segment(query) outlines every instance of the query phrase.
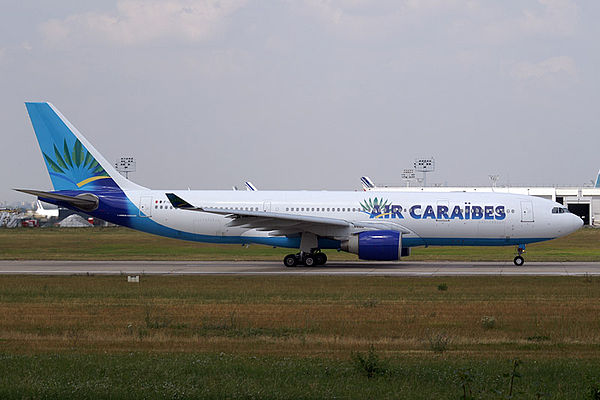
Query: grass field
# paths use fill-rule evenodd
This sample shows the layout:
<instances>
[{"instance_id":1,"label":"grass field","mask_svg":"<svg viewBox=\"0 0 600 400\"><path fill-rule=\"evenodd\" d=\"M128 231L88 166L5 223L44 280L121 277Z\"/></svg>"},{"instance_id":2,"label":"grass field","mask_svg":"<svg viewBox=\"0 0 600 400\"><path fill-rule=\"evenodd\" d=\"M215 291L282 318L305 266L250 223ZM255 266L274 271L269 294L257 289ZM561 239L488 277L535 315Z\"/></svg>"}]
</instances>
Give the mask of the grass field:
<instances>
[{"instance_id":1,"label":"grass field","mask_svg":"<svg viewBox=\"0 0 600 400\"><path fill-rule=\"evenodd\" d=\"M511 396L510 385L512 366L512 360L496 359L485 360L439 359L416 360L391 357L378 362L382 371L370 378L350 360L337 360L314 358L288 358L239 356L228 354L148 354L132 353L115 355L98 354L84 355L69 354L30 356L0 356L0 396L4 399L38 398L53 399L321 399L566 399L595 399L598 391L599 362L586 360L524 361L517 369Z\"/></svg>"},{"instance_id":2,"label":"grass field","mask_svg":"<svg viewBox=\"0 0 600 400\"><path fill-rule=\"evenodd\" d=\"M0 229L0 259L87 260L280 260L294 250L288 249L274 249L266 246L252 245L248 248L235 245L219 245L188 242L160 237L124 228L46 228L42 229ZM546 242L528 245L526 257L526 261L600 261L600 229L586 228L566 237ZM516 249L512 246L507 247L444 247L414 248L409 260L492 261L503 261L512 260ZM334 251L327 251L330 260L357 260L355 255Z\"/></svg>"},{"instance_id":3,"label":"grass field","mask_svg":"<svg viewBox=\"0 0 600 400\"><path fill-rule=\"evenodd\" d=\"M0 276L0 398L187 398L310 399L333 398L442 399L451 398L504 399L600 399L600 277L470 277L420 278L329 276L186 276L172 277L142 276L139 284L127 283L124 276ZM166 239L122 228L98 229L0 229L0 259L137 260L279 260L291 250L264 247L218 246ZM600 230L584 229L568 237L528 247L527 261L600 261ZM411 260L511 260L514 248L486 248L435 247L414 249ZM328 253L331 260L355 260L355 256L333 251Z\"/></svg>"},{"instance_id":4,"label":"grass field","mask_svg":"<svg viewBox=\"0 0 600 400\"><path fill-rule=\"evenodd\" d=\"M588 398L595 385L600 385L600 277L470 277L422 278L315 276L248 276L142 277L139 284L127 283L125 277L74 276L70 277L0 276L0 398L44 397L49 398L187 398L461 398L463 383L476 398L507 398L514 359L523 360L514 377L513 398L544 398L561 399Z\"/></svg>"}]
</instances>

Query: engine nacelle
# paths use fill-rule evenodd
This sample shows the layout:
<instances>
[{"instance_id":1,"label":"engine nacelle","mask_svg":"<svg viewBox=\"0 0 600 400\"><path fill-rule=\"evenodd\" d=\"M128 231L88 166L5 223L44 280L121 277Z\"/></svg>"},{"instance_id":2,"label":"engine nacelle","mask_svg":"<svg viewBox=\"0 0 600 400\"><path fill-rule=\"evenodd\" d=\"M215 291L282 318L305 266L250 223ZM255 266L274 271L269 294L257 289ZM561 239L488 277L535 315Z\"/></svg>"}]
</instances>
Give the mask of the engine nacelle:
<instances>
[{"instance_id":1,"label":"engine nacelle","mask_svg":"<svg viewBox=\"0 0 600 400\"><path fill-rule=\"evenodd\" d=\"M362 232L357 235L352 236L347 240L341 242L341 249L348 252L356 254L363 260L390 261L399 260L402 256L410 254L410 248L403 249L401 233L397 231L385 230L373 231Z\"/></svg>"}]
</instances>

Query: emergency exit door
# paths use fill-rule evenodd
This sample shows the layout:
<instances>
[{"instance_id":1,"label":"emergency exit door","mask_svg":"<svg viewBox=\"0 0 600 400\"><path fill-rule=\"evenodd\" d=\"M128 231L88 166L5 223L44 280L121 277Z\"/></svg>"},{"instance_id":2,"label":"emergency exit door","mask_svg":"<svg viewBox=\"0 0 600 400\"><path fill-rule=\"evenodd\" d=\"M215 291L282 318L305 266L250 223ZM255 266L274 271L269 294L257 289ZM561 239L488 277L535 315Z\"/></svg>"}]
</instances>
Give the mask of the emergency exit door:
<instances>
[{"instance_id":1,"label":"emergency exit door","mask_svg":"<svg viewBox=\"0 0 600 400\"><path fill-rule=\"evenodd\" d=\"M266 212L271 212L271 201L267 201L269 200L263 202L263 211Z\"/></svg>"}]
</instances>

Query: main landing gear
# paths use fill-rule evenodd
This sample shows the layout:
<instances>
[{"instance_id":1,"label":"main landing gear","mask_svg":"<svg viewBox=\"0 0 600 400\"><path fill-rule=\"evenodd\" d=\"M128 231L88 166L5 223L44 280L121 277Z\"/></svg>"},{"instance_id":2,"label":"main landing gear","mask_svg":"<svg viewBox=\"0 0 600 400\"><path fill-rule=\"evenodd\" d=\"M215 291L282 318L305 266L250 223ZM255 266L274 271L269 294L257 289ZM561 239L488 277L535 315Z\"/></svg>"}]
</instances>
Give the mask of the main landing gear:
<instances>
[{"instance_id":1,"label":"main landing gear","mask_svg":"<svg viewBox=\"0 0 600 400\"><path fill-rule=\"evenodd\" d=\"M525 253L525 245L519 245L517 249L517 251L518 255L514 257L513 263L517 266L522 266L524 263L524 259L522 256L523 253Z\"/></svg>"},{"instance_id":2,"label":"main landing gear","mask_svg":"<svg viewBox=\"0 0 600 400\"><path fill-rule=\"evenodd\" d=\"M301 265L304 265L308 267L323 265L327 262L327 258L326 254L322 252L318 249L317 249L308 253L302 252L295 254L290 254L284 257L283 263L287 267L293 267Z\"/></svg>"}]
</instances>

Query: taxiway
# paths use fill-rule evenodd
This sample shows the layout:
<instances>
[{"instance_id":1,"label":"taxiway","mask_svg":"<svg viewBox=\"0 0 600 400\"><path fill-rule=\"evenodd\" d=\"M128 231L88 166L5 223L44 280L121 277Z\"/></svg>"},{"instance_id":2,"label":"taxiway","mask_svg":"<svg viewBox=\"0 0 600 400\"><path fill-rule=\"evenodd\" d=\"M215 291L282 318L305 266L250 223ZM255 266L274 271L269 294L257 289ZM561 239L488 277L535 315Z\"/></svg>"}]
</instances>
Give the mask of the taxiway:
<instances>
[{"instance_id":1,"label":"taxiway","mask_svg":"<svg viewBox=\"0 0 600 400\"><path fill-rule=\"evenodd\" d=\"M0 261L0 274L51 275L77 275L86 274L101 275L136 274L168 275L238 274L243 275L358 275L415 276L470 276L481 275L514 276L518 275L543 276L600 275L600 262L527 262L523 267L516 267L510 262L404 262L400 263L346 262L330 262L325 266L308 268L304 267L286 268L279 261L7 261Z\"/></svg>"}]
</instances>

